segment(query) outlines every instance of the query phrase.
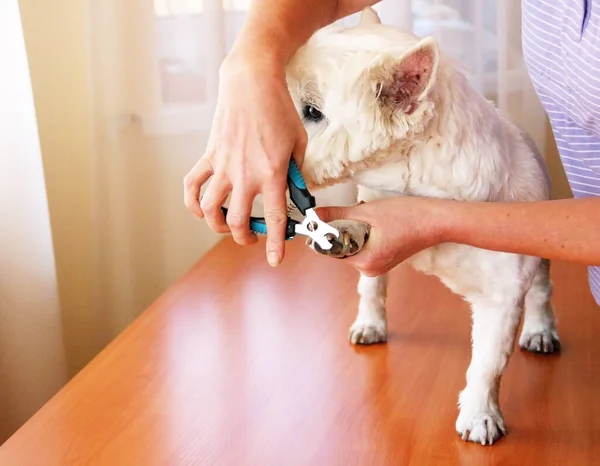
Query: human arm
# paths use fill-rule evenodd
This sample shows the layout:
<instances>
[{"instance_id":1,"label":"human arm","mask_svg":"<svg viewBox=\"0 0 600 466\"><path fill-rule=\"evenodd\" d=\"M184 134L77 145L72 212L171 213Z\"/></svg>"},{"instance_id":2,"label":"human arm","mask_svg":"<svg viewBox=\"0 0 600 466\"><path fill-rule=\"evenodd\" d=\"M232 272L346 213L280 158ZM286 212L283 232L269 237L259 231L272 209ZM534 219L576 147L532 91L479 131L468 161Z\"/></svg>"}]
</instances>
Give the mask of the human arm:
<instances>
[{"instance_id":1,"label":"human arm","mask_svg":"<svg viewBox=\"0 0 600 466\"><path fill-rule=\"evenodd\" d=\"M370 237L362 250L357 255L344 259L367 275L376 275L386 272L421 250L445 242L464 244L484 249L528 255L589 265L600 265L600 198L572 199L532 202L470 202L412 197L399 197L348 207L334 207L322 208L317 211L323 220L351 219L371 224Z\"/></svg>"},{"instance_id":2,"label":"human arm","mask_svg":"<svg viewBox=\"0 0 600 466\"><path fill-rule=\"evenodd\" d=\"M255 0L251 4L247 19L230 53L223 63L220 72L217 106L206 150L204 154L184 179L184 201L187 208L199 218L204 218L211 229L221 233L231 232L235 241L240 244L253 244L256 239L249 229L249 219L254 198L259 194L263 195L265 217L267 225L267 257L271 265L277 265L283 258L285 229L287 213L286 196L286 177L290 155L302 166L306 141L306 133L293 105L285 80L284 67L297 50L317 29L378 2L358 0ZM220 208L230 194L229 210L226 222ZM201 189L210 178L211 182L199 200Z\"/></svg>"},{"instance_id":3,"label":"human arm","mask_svg":"<svg viewBox=\"0 0 600 466\"><path fill-rule=\"evenodd\" d=\"M244 61L248 58L254 58L261 54L272 60L277 68L277 72L282 72L285 65L294 54L310 37L317 30L376 3L380 0L254 0L251 4L246 21L225 63L240 58Z\"/></svg>"}]
</instances>

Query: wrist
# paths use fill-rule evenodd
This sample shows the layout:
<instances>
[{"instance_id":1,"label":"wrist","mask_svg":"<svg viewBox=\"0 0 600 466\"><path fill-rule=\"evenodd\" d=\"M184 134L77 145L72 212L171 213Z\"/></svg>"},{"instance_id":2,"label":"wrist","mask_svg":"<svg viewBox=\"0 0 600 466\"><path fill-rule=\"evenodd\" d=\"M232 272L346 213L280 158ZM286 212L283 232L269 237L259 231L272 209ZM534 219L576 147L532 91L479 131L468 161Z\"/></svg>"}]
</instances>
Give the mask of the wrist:
<instances>
[{"instance_id":1,"label":"wrist","mask_svg":"<svg viewBox=\"0 0 600 466\"><path fill-rule=\"evenodd\" d=\"M295 52L295 48L290 44L290 40L284 32L278 32L277 27L272 26L267 27L263 24L258 28L251 24L242 30L238 38L233 45L231 50L223 63L234 66L247 65L263 66L262 72L268 72L275 71L279 74L283 74L287 63Z\"/></svg>"},{"instance_id":2,"label":"wrist","mask_svg":"<svg viewBox=\"0 0 600 466\"><path fill-rule=\"evenodd\" d=\"M458 242L459 233L458 227L462 223L458 219L462 217L463 203L458 201L443 199L427 199L423 219L424 217L426 223L424 228L427 236L432 244L437 244L451 242Z\"/></svg>"},{"instance_id":3,"label":"wrist","mask_svg":"<svg viewBox=\"0 0 600 466\"><path fill-rule=\"evenodd\" d=\"M232 79L236 82L242 82L246 80L248 75L259 76L263 79L275 78L285 80L285 63L282 55L276 52L268 50L268 47L258 46L252 48L243 45L233 48L223 61L219 70L220 80Z\"/></svg>"}]
</instances>

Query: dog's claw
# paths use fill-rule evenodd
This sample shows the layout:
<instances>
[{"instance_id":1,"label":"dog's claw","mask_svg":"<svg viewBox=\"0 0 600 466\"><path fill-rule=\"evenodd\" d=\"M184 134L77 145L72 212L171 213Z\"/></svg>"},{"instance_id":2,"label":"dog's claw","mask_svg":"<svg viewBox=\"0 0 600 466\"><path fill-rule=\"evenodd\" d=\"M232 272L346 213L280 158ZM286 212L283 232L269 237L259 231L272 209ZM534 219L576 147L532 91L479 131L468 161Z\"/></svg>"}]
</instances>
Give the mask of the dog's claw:
<instances>
[{"instance_id":1,"label":"dog's claw","mask_svg":"<svg viewBox=\"0 0 600 466\"><path fill-rule=\"evenodd\" d=\"M550 331L539 331L541 332L530 333L526 332L521 335L519 343L520 347L534 353L549 354L561 351L561 344L557 335Z\"/></svg>"},{"instance_id":2,"label":"dog's claw","mask_svg":"<svg viewBox=\"0 0 600 466\"><path fill-rule=\"evenodd\" d=\"M339 231L339 238L331 234L326 235L326 239L333 245L329 250L324 250L315 243L309 244L316 252L330 257L341 258L352 256L359 252L367 241L369 230L369 226L360 222L348 220L339 220L331 222L331 225Z\"/></svg>"},{"instance_id":3,"label":"dog's claw","mask_svg":"<svg viewBox=\"0 0 600 466\"><path fill-rule=\"evenodd\" d=\"M461 414L457 422L457 430L462 440L469 441L483 445L492 445L500 438L506 434L506 431L503 420L500 414L489 414L484 413L474 416L470 419L466 419Z\"/></svg>"},{"instance_id":4,"label":"dog's claw","mask_svg":"<svg viewBox=\"0 0 600 466\"><path fill-rule=\"evenodd\" d=\"M385 322L355 322L350 329L349 335L349 339L352 344L359 345L369 345L379 343L383 343L387 341L387 334Z\"/></svg>"}]
</instances>

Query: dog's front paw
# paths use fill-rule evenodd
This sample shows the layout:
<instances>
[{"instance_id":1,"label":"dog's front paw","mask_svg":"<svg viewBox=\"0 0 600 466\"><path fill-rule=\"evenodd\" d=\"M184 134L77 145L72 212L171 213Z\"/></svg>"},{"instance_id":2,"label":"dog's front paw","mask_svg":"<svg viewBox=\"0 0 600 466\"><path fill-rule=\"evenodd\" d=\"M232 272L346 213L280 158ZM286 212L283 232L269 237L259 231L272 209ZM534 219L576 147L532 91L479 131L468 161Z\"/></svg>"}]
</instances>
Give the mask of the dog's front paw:
<instances>
[{"instance_id":1,"label":"dog's front paw","mask_svg":"<svg viewBox=\"0 0 600 466\"><path fill-rule=\"evenodd\" d=\"M519 342L520 347L529 351L536 353L550 354L561 350L561 346L559 338L557 334L550 329L535 332L531 331L523 331L520 337Z\"/></svg>"},{"instance_id":2,"label":"dog's front paw","mask_svg":"<svg viewBox=\"0 0 600 466\"><path fill-rule=\"evenodd\" d=\"M461 411L456 423L456 430L463 440L478 443L482 445L491 445L506 433L502 416L499 412L481 412L474 415L463 414Z\"/></svg>"},{"instance_id":3,"label":"dog's front paw","mask_svg":"<svg viewBox=\"0 0 600 466\"><path fill-rule=\"evenodd\" d=\"M317 252L324 255L336 258L343 258L355 255L363 248L368 238L370 227L366 224L361 222L350 220L338 220L328 223L339 232L338 238L331 234L325 236L333 246L328 250L324 250L317 244L312 242L310 238L307 239L307 244L313 248Z\"/></svg>"},{"instance_id":4,"label":"dog's front paw","mask_svg":"<svg viewBox=\"0 0 600 466\"><path fill-rule=\"evenodd\" d=\"M387 338L387 334L386 325L384 321L379 322L375 321L357 321L350 327L349 339L352 344L356 344L367 345L386 342Z\"/></svg>"}]
</instances>

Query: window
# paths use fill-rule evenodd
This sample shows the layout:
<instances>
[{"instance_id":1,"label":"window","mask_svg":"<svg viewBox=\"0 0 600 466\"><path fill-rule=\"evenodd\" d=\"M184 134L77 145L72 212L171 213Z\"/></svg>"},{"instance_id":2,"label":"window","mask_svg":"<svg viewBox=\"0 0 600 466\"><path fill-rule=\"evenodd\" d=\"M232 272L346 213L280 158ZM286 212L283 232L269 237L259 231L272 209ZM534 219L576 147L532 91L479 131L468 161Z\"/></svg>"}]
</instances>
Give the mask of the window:
<instances>
[{"instance_id":1,"label":"window","mask_svg":"<svg viewBox=\"0 0 600 466\"><path fill-rule=\"evenodd\" d=\"M211 51L211 44L216 40L224 39L225 51L230 49L249 9L252 0L153 0L155 45L154 53L159 76L160 96L160 109L157 113L144 116L145 131L154 134L173 134L208 129L212 123L212 111L209 98L214 91L208 88L211 76L215 76L214 59L208 57ZM207 6L214 10L222 9L222 15L218 15L222 24L207 23L215 19L209 14Z\"/></svg>"},{"instance_id":2,"label":"window","mask_svg":"<svg viewBox=\"0 0 600 466\"><path fill-rule=\"evenodd\" d=\"M184 14L191 15L199 15L203 13L204 0L154 0L154 5L155 15L158 17L166 17ZM223 11L247 11L249 8L251 0L222 0Z\"/></svg>"}]
</instances>

